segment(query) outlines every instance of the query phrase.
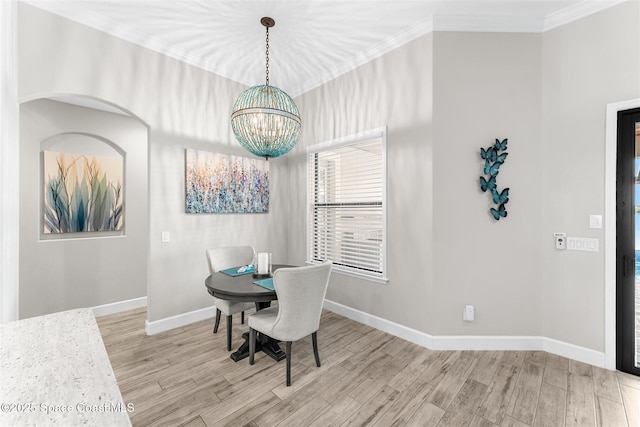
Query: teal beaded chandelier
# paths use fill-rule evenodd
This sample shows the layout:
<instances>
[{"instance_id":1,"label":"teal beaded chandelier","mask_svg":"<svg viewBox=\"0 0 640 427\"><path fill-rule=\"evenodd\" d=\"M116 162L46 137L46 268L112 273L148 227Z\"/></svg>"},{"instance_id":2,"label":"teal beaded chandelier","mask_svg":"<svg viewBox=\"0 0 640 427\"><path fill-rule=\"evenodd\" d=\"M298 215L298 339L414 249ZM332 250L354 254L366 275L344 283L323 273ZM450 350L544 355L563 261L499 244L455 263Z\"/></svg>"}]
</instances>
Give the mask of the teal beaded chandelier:
<instances>
[{"instance_id":1,"label":"teal beaded chandelier","mask_svg":"<svg viewBox=\"0 0 640 427\"><path fill-rule=\"evenodd\" d=\"M268 159L272 157L278 157L290 151L298 141L301 129L301 121L297 107L291 98L282 90L274 86L269 85L269 28L275 26L275 21L268 17L263 17L260 22L266 29L266 84L251 87L243 92L234 103L231 121L233 131L237 139L242 146L254 155Z\"/></svg>"}]
</instances>

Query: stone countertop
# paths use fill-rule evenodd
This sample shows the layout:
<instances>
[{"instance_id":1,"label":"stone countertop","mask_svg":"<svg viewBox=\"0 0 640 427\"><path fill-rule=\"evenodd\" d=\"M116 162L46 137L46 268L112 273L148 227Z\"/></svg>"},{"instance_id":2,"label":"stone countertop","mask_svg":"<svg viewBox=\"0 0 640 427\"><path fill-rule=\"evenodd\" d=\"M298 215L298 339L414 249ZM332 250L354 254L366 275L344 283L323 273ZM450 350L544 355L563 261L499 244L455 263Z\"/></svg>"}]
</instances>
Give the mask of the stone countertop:
<instances>
[{"instance_id":1,"label":"stone countertop","mask_svg":"<svg viewBox=\"0 0 640 427\"><path fill-rule=\"evenodd\" d=\"M74 426L78 425L99 426L131 426L128 414L134 408L124 402L92 311L88 309L78 309L11 322L0 326L0 426Z\"/></svg>"}]
</instances>

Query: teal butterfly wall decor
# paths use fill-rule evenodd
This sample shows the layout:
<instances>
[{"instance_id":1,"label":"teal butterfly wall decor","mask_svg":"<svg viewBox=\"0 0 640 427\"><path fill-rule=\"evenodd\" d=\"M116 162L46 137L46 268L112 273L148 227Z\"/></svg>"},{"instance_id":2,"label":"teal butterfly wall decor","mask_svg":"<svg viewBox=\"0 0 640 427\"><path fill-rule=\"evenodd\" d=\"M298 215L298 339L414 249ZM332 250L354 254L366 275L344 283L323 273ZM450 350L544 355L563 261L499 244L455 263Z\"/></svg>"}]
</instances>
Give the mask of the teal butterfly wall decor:
<instances>
[{"instance_id":1,"label":"teal butterfly wall decor","mask_svg":"<svg viewBox=\"0 0 640 427\"><path fill-rule=\"evenodd\" d=\"M509 200L509 188L504 188L501 192L498 188L497 183L497 176L508 155L506 151L508 142L508 139L500 140L496 139L494 144L487 148L480 148L480 157L485 161L483 171L485 176L480 176L480 187L483 192L489 191L491 194L491 199L497 208L490 207L490 212L496 221L507 216L506 204Z\"/></svg>"}]
</instances>

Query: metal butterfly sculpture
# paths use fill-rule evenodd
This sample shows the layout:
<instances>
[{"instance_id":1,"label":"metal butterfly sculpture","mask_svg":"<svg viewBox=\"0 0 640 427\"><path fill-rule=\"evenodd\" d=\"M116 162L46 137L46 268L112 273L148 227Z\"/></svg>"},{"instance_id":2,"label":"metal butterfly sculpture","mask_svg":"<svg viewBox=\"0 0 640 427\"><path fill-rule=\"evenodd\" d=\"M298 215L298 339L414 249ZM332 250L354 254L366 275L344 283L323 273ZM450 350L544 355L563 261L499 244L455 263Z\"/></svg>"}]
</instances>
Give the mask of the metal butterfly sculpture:
<instances>
[{"instance_id":1,"label":"metal butterfly sculpture","mask_svg":"<svg viewBox=\"0 0 640 427\"><path fill-rule=\"evenodd\" d=\"M486 149L482 148L480 150L481 157L485 162L483 171L485 175L480 177L480 187L483 192L490 191L492 195L492 201L498 208L491 207L490 211L496 221L508 215L505 206L509 199L509 187L499 191L497 187L497 176L501 167L509 154L505 151L507 148L508 139L500 140L496 139L494 144Z\"/></svg>"}]
</instances>

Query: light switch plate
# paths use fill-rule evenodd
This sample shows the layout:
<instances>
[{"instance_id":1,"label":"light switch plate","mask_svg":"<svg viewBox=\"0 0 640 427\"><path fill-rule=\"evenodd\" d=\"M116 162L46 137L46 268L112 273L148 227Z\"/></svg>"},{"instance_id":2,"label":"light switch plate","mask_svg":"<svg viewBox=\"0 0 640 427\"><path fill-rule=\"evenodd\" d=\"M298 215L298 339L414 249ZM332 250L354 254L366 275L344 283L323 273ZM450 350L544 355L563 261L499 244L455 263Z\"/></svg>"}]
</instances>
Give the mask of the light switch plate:
<instances>
[{"instance_id":1,"label":"light switch plate","mask_svg":"<svg viewBox=\"0 0 640 427\"><path fill-rule=\"evenodd\" d=\"M166 231L163 231L161 234L161 242L164 243L170 242L170 232Z\"/></svg>"},{"instance_id":2,"label":"light switch plate","mask_svg":"<svg viewBox=\"0 0 640 427\"><path fill-rule=\"evenodd\" d=\"M592 229L602 229L602 215L590 215L589 223L589 227Z\"/></svg>"},{"instance_id":3,"label":"light switch plate","mask_svg":"<svg viewBox=\"0 0 640 427\"><path fill-rule=\"evenodd\" d=\"M599 252L599 239L595 238L587 238L567 237L567 249L570 250L584 251L588 251Z\"/></svg>"}]
</instances>

